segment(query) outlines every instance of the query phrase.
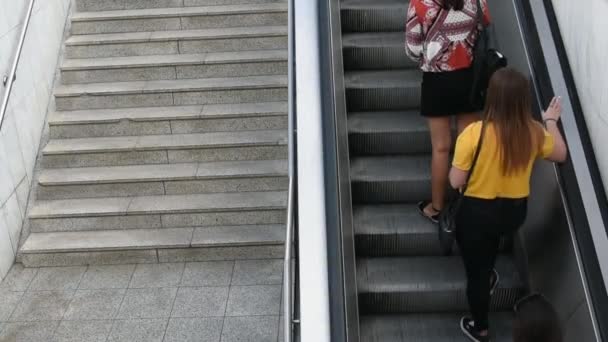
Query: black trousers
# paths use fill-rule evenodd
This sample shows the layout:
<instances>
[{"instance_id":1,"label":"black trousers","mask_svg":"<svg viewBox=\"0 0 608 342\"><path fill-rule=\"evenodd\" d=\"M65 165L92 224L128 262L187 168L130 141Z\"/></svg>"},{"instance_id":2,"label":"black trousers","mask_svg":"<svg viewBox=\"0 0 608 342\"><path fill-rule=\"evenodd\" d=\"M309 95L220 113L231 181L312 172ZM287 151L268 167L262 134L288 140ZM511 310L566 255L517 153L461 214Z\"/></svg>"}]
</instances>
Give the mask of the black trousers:
<instances>
[{"instance_id":1,"label":"black trousers","mask_svg":"<svg viewBox=\"0 0 608 342\"><path fill-rule=\"evenodd\" d=\"M487 200L465 197L463 201L456 219L457 228L456 237L464 263L467 279L467 296L470 309L477 330L481 331L489 328L488 316L490 300L490 278L498 254L500 241L503 236L513 235L524 222L527 210L527 199L503 199Z\"/></svg>"}]
</instances>

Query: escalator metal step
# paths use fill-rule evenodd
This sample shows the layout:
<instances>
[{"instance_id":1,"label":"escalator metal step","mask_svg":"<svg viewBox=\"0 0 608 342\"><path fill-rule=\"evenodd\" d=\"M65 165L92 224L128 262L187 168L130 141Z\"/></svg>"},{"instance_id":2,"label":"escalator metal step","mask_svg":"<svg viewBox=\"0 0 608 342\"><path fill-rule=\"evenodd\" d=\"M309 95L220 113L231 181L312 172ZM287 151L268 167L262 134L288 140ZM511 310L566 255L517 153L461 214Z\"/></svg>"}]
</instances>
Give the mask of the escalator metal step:
<instances>
[{"instance_id":1,"label":"escalator metal step","mask_svg":"<svg viewBox=\"0 0 608 342\"><path fill-rule=\"evenodd\" d=\"M341 6L342 28L344 32L379 31L403 31L406 20L407 9L409 2L408 0L341 0Z\"/></svg>"},{"instance_id":2,"label":"escalator metal step","mask_svg":"<svg viewBox=\"0 0 608 342\"><path fill-rule=\"evenodd\" d=\"M344 66L346 70L373 70L416 69L418 64L407 57L405 50L405 37L403 32L374 32L372 33L353 33L345 34L342 39Z\"/></svg>"},{"instance_id":3,"label":"escalator metal step","mask_svg":"<svg viewBox=\"0 0 608 342\"><path fill-rule=\"evenodd\" d=\"M362 316L360 319L361 342L460 342L466 340L461 331L459 326L459 322L462 315L457 313L433 313L428 314L385 315L371 316ZM512 342L512 314L508 312L490 314L492 341L497 342Z\"/></svg>"},{"instance_id":4,"label":"escalator metal step","mask_svg":"<svg viewBox=\"0 0 608 342\"><path fill-rule=\"evenodd\" d=\"M438 238L438 227L420 215L415 205L408 205L394 204L392 205L362 205L353 207L353 220L355 231L355 240L356 252L359 257L404 256L442 256ZM501 242L500 250L503 252L510 251L512 247L512 239L506 239ZM453 253L458 254L457 245Z\"/></svg>"},{"instance_id":5,"label":"escalator metal step","mask_svg":"<svg viewBox=\"0 0 608 342\"><path fill-rule=\"evenodd\" d=\"M430 198L430 157L425 155L414 155L410 156L390 156L356 157L351 160L351 171L352 195L354 203L393 203L398 202L413 203L422 199Z\"/></svg>"},{"instance_id":6,"label":"escalator metal step","mask_svg":"<svg viewBox=\"0 0 608 342\"><path fill-rule=\"evenodd\" d=\"M463 265L460 256L449 257L403 257L381 258L360 258L357 262L357 279L359 294L359 307L362 313L366 314L383 313L431 313L453 311L464 311L468 309L466 297L466 279ZM491 301L491 310L510 310L518 297L523 291L523 284L511 259L500 255L495 266L500 275L500 283Z\"/></svg>"},{"instance_id":7,"label":"escalator metal step","mask_svg":"<svg viewBox=\"0 0 608 342\"><path fill-rule=\"evenodd\" d=\"M346 72L344 76L347 101L347 105L350 111L396 110L411 109L419 108L420 102L420 94L422 73L418 70L411 70L389 71L356 71Z\"/></svg>"},{"instance_id":8,"label":"escalator metal step","mask_svg":"<svg viewBox=\"0 0 608 342\"><path fill-rule=\"evenodd\" d=\"M419 154L431 152L431 146L429 130L426 120L420 116L417 110L404 111L366 112L360 112L350 113L348 117L349 147L352 155L397 154Z\"/></svg>"}]
</instances>

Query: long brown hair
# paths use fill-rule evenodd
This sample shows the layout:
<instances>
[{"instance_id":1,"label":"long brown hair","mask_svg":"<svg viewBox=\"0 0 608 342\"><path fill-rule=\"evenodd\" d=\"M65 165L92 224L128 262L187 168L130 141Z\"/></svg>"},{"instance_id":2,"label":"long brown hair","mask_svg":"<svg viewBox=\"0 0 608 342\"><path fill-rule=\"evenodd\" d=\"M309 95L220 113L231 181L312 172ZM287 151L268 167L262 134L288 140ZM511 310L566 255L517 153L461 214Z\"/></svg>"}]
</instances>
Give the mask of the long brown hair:
<instances>
[{"instance_id":1,"label":"long brown hair","mask_svg":"<svg viewBox=\"0 0 608 342\"><path fill-rule=\"evenodd\" d=\"M540 124L533 119L531 111L532 105L530 84L528 78L513 68L502 68L494 73L490 80L485 107L485 119L492 124L497 136L503 175L512 175L527 168L532 157L540 150L544 140L544 133Z\"/></svg>"},{"instance_id":2,"label":"long brown hair","mask_svg":"<svg viewBox=\"0 0 608 342\"><path fill-rule=\"evenodd\" d=\"M444 0L444 8L447 9L462 10L464 7L464 0Z\"/></svg>"}]
</instances>

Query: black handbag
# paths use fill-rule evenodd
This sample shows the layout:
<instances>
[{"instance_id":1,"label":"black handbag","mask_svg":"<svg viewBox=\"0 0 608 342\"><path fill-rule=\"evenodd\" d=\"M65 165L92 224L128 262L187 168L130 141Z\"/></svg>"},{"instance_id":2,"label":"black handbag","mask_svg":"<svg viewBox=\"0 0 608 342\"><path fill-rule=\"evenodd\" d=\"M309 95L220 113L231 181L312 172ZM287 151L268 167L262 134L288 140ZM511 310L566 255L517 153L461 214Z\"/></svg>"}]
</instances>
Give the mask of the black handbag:
<instances>
[{"instance_id":1,"label":"black handbag","mask_svg":"<svg viewBox=\"0 0 608 342\"><path fill-rule=\"evenodd\" d=\"M456 218L468 186L468 184L478 160L484 138L486 124L482 122L482 127L479 140L468 175L467 176L466 182L461 192L457 191L448 202L445 208L440 212L438 227L439 225L439 237L440 247L443 255L451 255L453 248L457 226L456 225Z\"/></svg>"},{"instance_id":2,"label":"black handbag","mask_svg":"<svg viewBox=\"0 0 608 342\"><path fill-rule=\"evenodd\" d=\"M507 66L507 58L497 50L491 25L485 25L483 21L483 10L481 0L477 0L477 21L479 29L478 37L473 52L473 72L474 76L470 96L470 102L474 108L479 109L483 108L485 104L486 94L490 78L498 69Z\"/></svg>"}]
</instances>

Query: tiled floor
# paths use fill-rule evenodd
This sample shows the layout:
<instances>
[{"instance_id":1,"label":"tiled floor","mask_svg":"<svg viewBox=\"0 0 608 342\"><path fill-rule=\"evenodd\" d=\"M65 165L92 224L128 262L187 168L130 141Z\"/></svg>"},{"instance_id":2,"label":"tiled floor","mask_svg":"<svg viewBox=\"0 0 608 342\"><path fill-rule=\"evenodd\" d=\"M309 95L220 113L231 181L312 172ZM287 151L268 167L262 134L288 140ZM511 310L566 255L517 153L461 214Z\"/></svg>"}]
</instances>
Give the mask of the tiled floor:
<instances>
[{"instance_id":1,"label":"tiled floor","mask_svg":"<svg viewBox=\"0 0 608 342\"><path fill-rule=\"evenodd\" d=\"M103 266L26 268L16 264L0 286L0 342L106 342L191 342L276 342L282 340L279 336L280 309L282 288L282 260L239 260L231 261Z\"/></svg>"}]
</instances>

